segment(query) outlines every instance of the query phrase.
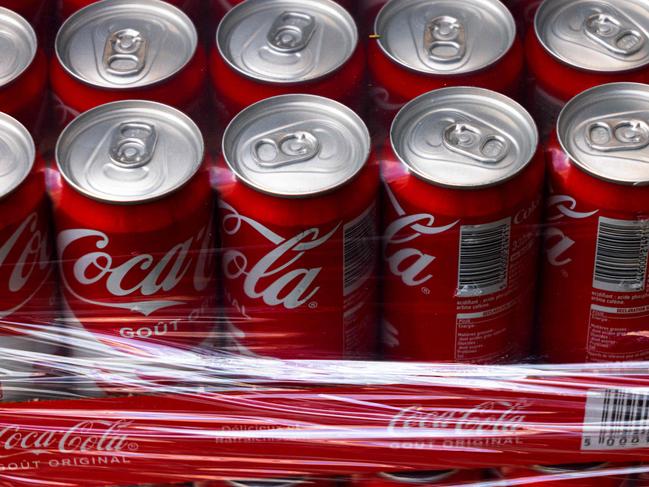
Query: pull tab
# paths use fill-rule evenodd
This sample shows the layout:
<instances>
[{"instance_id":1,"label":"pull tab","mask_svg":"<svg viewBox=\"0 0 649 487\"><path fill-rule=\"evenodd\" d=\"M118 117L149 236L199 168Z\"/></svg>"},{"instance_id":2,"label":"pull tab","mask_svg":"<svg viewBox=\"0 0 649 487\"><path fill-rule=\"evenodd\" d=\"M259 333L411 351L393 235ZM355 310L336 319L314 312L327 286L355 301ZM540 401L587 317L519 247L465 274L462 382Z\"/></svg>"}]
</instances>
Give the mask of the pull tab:
<instances>
[{"instance_id":1,"label":"pull tab","mask_svg":"<svg viewBox=\"0 0 649 487\"><path fill-rule=\"evenodd\" d=\"M283 12L274 21L267 36L268 42L274 49L284 53L291 53L303 50L308 44L316 28L316 22L314 16L301 12Z\"/></svg>"},{"instance_id":2,"label":"pull tab","mask_svg":"<svg viewBox=\"0 0 649 487\"><path fill-rule=\"evenodd\" d=\"M444 130L443 137L444 146L451 151L468 157L482 163L489 164L494 164L499 162L506 156L509 151L509 145L505 138L497 134L489 133L487 127L481 127L477 124L457 123L453 123Z\"/></svg>"},{"instance_id":3,"label":"pull tab","mask_svg":"<svg viewBox=\"0 0 649 487\"><path fill-rule=\"evenodd\" d=\"M115 129L111 140L110 151L111 160L118 166L128 168L136 168L147 164L152 159L157 143L157 133L154 126L143 122L126 122L121 124Z\"/></svg>"},{"instance_id":4,"label":"pull tab","mask_svg":"<svg viewBox=\"0 0 649 487\"><path fill-rule=\"evenodd\" d=\"M280 132L260 139L254 143L252 149L253 157L259 165L264 168L276 168L306 161L311 159L319 153L320 149L320 145L318 140L312 133L305 131L297 131L290 133Z\"/></svg>"},{"instance_id":5,"label":"pull tab","mask_svg":"<svg viewBox=\"0 0 649 487\"><path fill-rule=\"evenodd\" d=\"M587 37L605 48L612 53L624 56L629 56L639 51L643 46L645 42L645 38L640 31L629 26L624 26L617 18L612 15L604 13L596 13L591 15L586 19L585 26L585 32Z\"/></svg>"},{"instance_id":6,"label":"pull tab","mask_svg":"<svg viewBox=\"0 0 649 487\"><path fill-rule=\"evenodd\" d=\"M459 60L465 55L466 49L466 42L465 29L462 23L456 18L449 16L441 16L433 19L426 25L424 32L424 47L430 59L437 62L451 62Z\"/></svg>"},{"instance_id":7,"label":"pull tab","mask_svg":"<svg viewBox=\"0 0 649 487\"><path fill-rule=\"evenodd\" d=\"M645 121L636 119L629 119L613 118L590 124L586 129L586 140L588 144L592 149L603 152L607 152L643 149L649 145L649 126Z\"/></svg>"},{"instance_id":8,"label":"pull tab","mask_svg":"<svg viewBox=\"0 0 649 487\"><path fill-rule=\"evenodd\" d=\"M132 76L138 74L144 69L147 49L147 41L140 32L133 29L123 29L110 35L106 42L104 50L103 62L106 70L110 73L117 76Z\"/></svg>"}]
</instances>

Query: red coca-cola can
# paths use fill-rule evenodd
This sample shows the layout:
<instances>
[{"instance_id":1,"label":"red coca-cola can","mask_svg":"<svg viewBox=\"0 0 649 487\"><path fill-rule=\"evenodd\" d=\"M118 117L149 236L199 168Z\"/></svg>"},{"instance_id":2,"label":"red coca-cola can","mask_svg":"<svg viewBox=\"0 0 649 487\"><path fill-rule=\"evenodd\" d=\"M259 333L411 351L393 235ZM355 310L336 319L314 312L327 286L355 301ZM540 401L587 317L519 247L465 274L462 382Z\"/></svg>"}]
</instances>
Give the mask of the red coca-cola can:
<instances>
[{"instance_id":1,"label":"red coca-cola can","mask_svg":"<svg viewBox=\"0 0 649 487\"><path fill-rule=\"evenodd\" d=\"M426 486L462 485L480 481L484 479L483 471L479 470L472 470L451 469L435 471L415 472L381 473L370 475L359 475L352 477L351 487L402 487L406 485Z\"/></svg>"},{"instance_id":2,"label":"red coca-cola can","mask_svg":"<svg viewBox=\"0 0 649 487\"><path fill-rule=\"evenodd\" d=\"M96 3L100 0L58 0L58 18L60 21L64 21L74 13L94 3ZM185 12L193 21L200 21L201 7L201 0L166 0L166 2L171 4Z\"/></svg>"},{"instance_id":3,"label":"red coca-cola can","mask_svg":"<svg viewBox=\"0 0 649 487\"><path fill-rule=\"evenodd\" d=\"M646 333L649 311L649 289L647 285L647 257L649 246L649 127L643 117L649 110L649 87L643 84L615 83L590 89L571 100L560 114L556 131L548 145L547 156L551 193L547 201L545 239L544 280L541 313L541 352L551 362L649 360L649 338Z\"/></svg>"},{"instance_id":4,"label":"red coca-cola can","mask_svg":"<svg viewBox=\"0 0 649 487\"><path fill-rule=\"evenodd\" d=\"M385 130L397 111L406 103L416 97L431 90L447 86L477 86L500 92L514 97L518 96L523 68L523 50L521 41L517 38L514 20L506 7L497 0L461 0L453 1L407 0L392 0L383 7L377 16L374 25L374 38L369 42L368 61L372 82L371 95L374 107Z\"/></svg>"},{"instance_id":5,"label":"red coca-cola can","mask_svg":"<svg viewBox=\"0 0 649 487\"><path fill-rule=\"evenodd\" d=\"M206 60L204 48L198 41L197 31L189 18L181 11L168 3L157 0L109 0L95 3L77 12L66 21L58 32L55 44L55 55L51 64L51 83L59 125L63 126L80 113L102 104L118 100L143 99L165 103L192 115L197 114L205 102Z\"/></svg>"},{"instance_id":6,"label":"red coca-cola can","mask_svg":"<svg viewBox=\"0 0 649 487\"><path fill-rule=\"evenodd\" d=\"M0 0L0 6L11 10L19 14L33 24L37 22L40 17L47 8L48 0Z\"/></svg>"},{"instance_id":7,"label":"red coca-cola can","mask_svg":"<svg viewBox=\"0 0 649 487\"><path fill-rule=\"evenodd\" d=\"M187 116L169 106L147 101L123 101L100 106L79 116L63 131L56 148L57 177L51 187L64 305L64 319L71 337L71 354L76 357L121 361L122 365L129 366L128 358L163 355L165 366L177 350L212 345L216 291L215 259L213 223L213 199L200 131Z\"/></svg>"},{"instance_id":8,"label":"red coca-cola can","mask_svg":"<svg viewBox=\"0 0 649 487\"><path fill-rule=\"evenodd\" d=\"M434 91L417 98L403 108L396 117L381 157L382 170L386 193L383 212L384 222L384 344L387 357L399 360L447 361L482 363L512 362L527 355L531 331L535 296L543 166L536 127L531 117L519 104L501 94L474 87L453 87Z\"/></svg>"},{"instance_id":9,"label":"red coca-cola can","mask_svg":"<svg viewBox=\"0 0 649 487\"><path fill-rule=\"evenodd\" d=\"M26 20L14 12L4 8L0 8L0 29L3 33L3 38L2 56L0 56L0 110L19 120L33 133L37 132L44 118L47 102L46 90L47 86L47 63L45 54L39 47L35 32Z\"/></svg>"},{"instance_id":10,"label":"red coca-cola can","mask_svg":"<svg viewBox=\"0 0 649 487\"><path fill-rule=\"evenodd\" d=\"M626 484L630 477L626 474L612 473L608 471L615 468L613 464L599 463L591 463L589 464L570 464L547 466L513 467L502 467L496 471L497 476L505 480L511 480L517 482L513 485L523 485L531 487L541 487L545 486L558 487L620 487Z\"/></svg>"},{"instance_id":11,"label":"red coca-cola can","mask_svg":"<svg viewBox=\"0 0 649 487\"><path fill-rule=\"evenodd\" d=\"M303 93L325 96L352 107L358 111L362 109L366 88L364 84L365 54L354 20L346 10L332 0L247 0L230 11L220 23L210 62L211 77L216 100L222 107L226 121L248 106L263 99L284 94Z\"/></svg>"},{"instance_id":12,"label":"red coca-cola can","mask_svg":"<svg viewBox=\"0 0 649 487\"><path fill-rule=\"evenodd\" d=\"M377 330L376 321L377 215L378 164L370 154L369 132L354 111L334 101L312 95L284 95L259 102L238 114L225 131L219 183L221 239L224 250L222 266L227 307L226 320L231 330L231 346L244 353L285 358L316 358L369 357L375 350Z\"/></svg>"},{"instance_id":13,"label":"red coca-cola can","mask_svg":"<svg viewBox=\"0 0 649 487\"><path fill-rule=\"evenodd\" d=\"M544 138L555 127L556 119L561 109L566 102L586 89L606 83L626 81L635 82L649 82L649 39L646 34L649 27L649 2L642 0L619 0L584 2L577 2L570 0L545 0L539 8L534 21L534 29L529 29L526 39L526 57L531 78L528 82L527 104L538 123Z\"/></svg>"},{"instance_id":14,"label":"red coca-cola can","mask_svg":"<svg viewBox=\"0 0 649 487\"><path fill-rule=\"evenodd\" d=\"M53 335L53 323L57 315L56 289L51 255L53 248L50 233L50 211L45 186L45 166L43 160L37 155L33 140L24 126L8 115L0 113L0 228L0 338L2 346L2 363L3 373L0 382L0 401L21 401L41 396L47 389L44 378L47 371L39 370L35 365L38 359L42 362L44 356L36 354L53 354L57 351L56 341L44 337Z\"/></svg>"},{"instance_id":15,"label":"red coca-cola can","mask_svg":"<svg viewBox=\"0 0 649 487\"><path fill-rule=\"evenodd\" d=\"M241 4L245 0L210 0L213 20L217 23L233 8L237 5ZM355 0L333 0L337 3L353 14L356 12L356 7Z\"/></svg>"}]
</instances>

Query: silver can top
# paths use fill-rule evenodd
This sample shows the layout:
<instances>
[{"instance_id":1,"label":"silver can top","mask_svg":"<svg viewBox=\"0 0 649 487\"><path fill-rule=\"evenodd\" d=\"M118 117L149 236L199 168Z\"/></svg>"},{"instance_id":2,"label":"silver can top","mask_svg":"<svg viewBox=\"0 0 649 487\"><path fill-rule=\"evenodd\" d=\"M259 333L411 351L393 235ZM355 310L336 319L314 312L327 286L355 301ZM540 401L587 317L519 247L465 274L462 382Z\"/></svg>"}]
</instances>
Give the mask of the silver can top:
<instances>
[{"instance_id":1,"label":"silver can top","mask_svg":"<svg viewBox=\"0 0 649 487\"><path fill-rule=\"evenodd\" d=\"M33 140L26 128L15 119L3 113L0 113L0 198L6 196L18 187L25 179L31 171L33 166L36 152Z\"/></svg>"},{"instance_id":2,"label":"silver can top","mask_svg":"<svg viewBox=\"0 0 649 487\"><path fill-rule=\"evenodd\" d=\"M346 63L356 49L358 42L358 32L354 20L346 10L331 0L248 0L234 7L222 20L216 33L216 45L223 59L236 71L251 78L272 83L291 83L311 81L330 74Z\"/></svg>"},{"instance_id":3,"label":"silver can top","mask_svg":"<svg viewBox=\"0 0 649 487\"><path fill-rule=\"evenodd\" d=\"M35 32L28 22L22 17L10 10L0 7L0 87L6 85L21 75L31 64L37 52L37 40Z\"/></svg>"},{"instance_id":4,"label":"silver can top","mask_svg":"<svg viewBox=\"0 0 649 487\"><path fill-rule=\"evenodd\" d=\"M223 154L231 170L246 184L262 192L283 197L308 197L333 190L352 180L364 166L369 156L370 148L370 138L368 130L360 118L351 110L343 105L329 99L312 95L283 95L261 101L240 112L226 129L223 140Z\"/></svg>"},{"instance_id":5,"label":"silver can top","mask_svg":"<svg viewBox=\"0 0 649 487\"><path fill-rule=\"evenodd\" d=\"M509 51L516 37L516 29L514 20L508 9L497 0L391 0L382 9L376 18L374 27L380 47L392 60L409 69L428 74L455 75L477 71L492 65Z\"/></svg>"},{"instance_id":6,"label":"silver can top","mask_svg":"<svg viewBox=\"0 0 649 487\"><path fill-rule=\"evenodd\" d=\"M145 87L166 80L178 72L192 59L198 44L197 32L192 22L182 11L166 2L155 0L105 0L90 5L72 15L59 30L55 43L56 56L66 71L79 80L93 86L112 89Z\"/></svg>"},{"instance_id":7,"label":"silver can top","mask_svg":"<svg viewBox=\"0 0 649 487\"><path fill-rule=\"evenodd\" d=\"M181 112L166 105L147 101L120 101L103 105L83 113L67 126L58 140L55 152L59 170L67 182L80 192L91 198L111 203L138 203L161 198L180 188L195 175L202 163L204 152L204 145L200 131L193 121Z\"/></svg>"},{"instance_id":8,"label":"silver can top","mask_svg":"<svg viewBox=\"0 0 649 487\"><path fill-rule=\"evenodd\" d=\"M405 105L397 115L391 127L391 138L392 146L400 160L417 176L434 184L447 187L469 189L496 185L514 177L529 163L536 152L538 144L538 131L530 115L518 104L505 96L488 90L471 87L451 87L437 90L424 94Z\"/></svg>"},{"instance_id":9,"label":"silver can top","mask_svg":"<svg viewBox=\"0 0 649 487\"><path fill-rule=\"evenodd\" d=\"M560 114L557 124L557 134L562 147L576 165L595 177L620 184L635 185L649 185L649 86L644 84L630 83L612 83L590 89L573 98L564 108Z\"/></svg>"},{"instance_id":10,"label":"silver can top","mask_svg":"<svg viewBox=\"0 0 649 487\"><path fill-rule=\"evenodd\" d=\"M649 0L545 0L537 11L535 19L535 29L538 40L552 56L569 65L586 70L602 72L613 72L631 70L647 65L649 61Z\"/></svg>"}]
</instances>

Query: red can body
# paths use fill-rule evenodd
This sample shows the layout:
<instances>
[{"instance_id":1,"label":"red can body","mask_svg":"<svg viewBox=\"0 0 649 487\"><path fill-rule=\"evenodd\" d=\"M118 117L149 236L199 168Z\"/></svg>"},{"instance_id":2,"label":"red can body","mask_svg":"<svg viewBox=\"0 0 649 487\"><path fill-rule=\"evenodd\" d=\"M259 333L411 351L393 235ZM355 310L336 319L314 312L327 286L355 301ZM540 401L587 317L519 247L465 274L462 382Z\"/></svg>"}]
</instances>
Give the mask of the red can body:
<instances>
[{"instance_id":1,"label":"red can body","mask_svg":"<svg viewBox=\"0 0 649 487\"><path fill-rule=\"evenodd\" d=\"M48 12L49 0L0 0L0 7L4 7L14 11L22 16L30 22L34 26L38 25L45 13Z\"/></svg>"},{"instance_id":2,"label":"red can body","mask_svg":"<svg viewBox=\"0 0 649 487\"><path fill-rule=\"evenodd\" d=\"M53 342L39 337L39 333L46 331L51 334L54 321L57 317L56 282L52 263L53 245L50 234L51 220L49 203L45 189L45 164L39 156L27 178L15 189L0 200L0 212L3 216L0 226L0 329L0 338L4 347L35 352L53 354L57 347ZM3 367L11 371L18 370L22 373L34 374L35 366L23 357L14 362L6 352L3 356ZM9 390L3 390L0 382L0 401L22 400L27 399ZM30 385L25 378L24 387L27 391Z\"/></svg>"},{"instance_id":3,"label":"red can body","mask_svg":"<svg viewBox=\"0 0 649 487\"><path fill-rule=\"evenodd\" d=\"M310 477L308 478L292 479L286 480L282 479L228 480L220 480L202 481L194 482L193 487L245 487L262 484L271 487L290 487L300 485L307 487L335 487L338 483L336 479L314 478Z\"/></svg>"},{"instance_id":4,"label":"red can body","mask_svg":"<svg viewBox=\"0 0 649 487\"><path fill-rule=\"evenodd\" d=\"M502 467L498 472L498 476L504 480L514 480L521 481L525 480L524 486L537 487L547 486L556 487L622 487L628 479L628 475L604 475L597 471L601 469L613 468L615 465L605 465L600 468L592 468L586 469L582 466L576 464L571 466L566 466L559 469L544 467L535 467L531 468L517 467ZM583 474L583 477L570 477L571 474Z\"/></svg>"},{"instance_id":5,"label":"red can body","mask_svg":"<svg viewBox=\"0 0 649 487\"><path fill-rule=\"evenodd\" d=\"M582 70L561 61L551 54L541 43L534 29L530 28L526 34L525 47L525 56L527 63L529 78L526 83L526 104L528 108L535 117L543 135L547 136L554 126L558 115L561 109L571 98L592 87L609 83L624 81L645 83L649 82L649 68L645 67L630 71L616 72L599 72Z\"/></svg>"},{"instance_id":6,"label":"red can body","mask_svg":"<svg viewBox=\"0 0 649 487\"><path fill-rule=\"evenodd\" d=\"M216 297L213 260L214 244L212 228L212 194L206 170L201 170L184 188L160 200L136 205L119 205L96 201L81 194L61 178L51 191L54 204L58 248L65 301L71 313L71 324L80 324L97 341L117 348L128 349L129 344L162 342L191 348L209 339L214 328L209 319L214 308ZM86 274L79 274L80 265Z\"/></svg>"},{"instance_id":7,"label":"red can body","mask_svg":"<svg viewBox=\"0 0 649 487\"><path fill-rule=\"evenodd\" d=\"M381 160L387 195L384 199L384 256L386 271L384 279L384 338L387 358L402 360L424 360L493 363L519 360L528 353L535 296L536 268L543 174L543 156L538 152L528 167L516 177L498 186L479 189L453 189L433 185L410 173L387 142ZM511 217L508 290L485 297L461 297L457 295L460 231L464 225L481 225L500 221Z\"/></svg>"},{"instance_id":8,"label":"red can body","mask_svg":"<svg viewBox=\"0 0 649 487\"><path fill-rule=\"evenodd\" d=\"M373 355L376 343L375 276L356 292L348 295L343 291L345 266L354 265L346 254L345 243L354 229L376 223L376 198L378 187L378 164L373 157L353 181L332 193L297 200L263 194L245 185L221 164L222 175L219 179L221 242L224 249L223 267L228 319L235 347L241 352L290 359L331 359L369 357Z\"/></svg>"},{"instance_id":9,"label":"red can body","mask_svg":"<svg viewBox=\"0 0 649 487\"><path fill-rule=\"evenodd\" d=\"M354 487L398 487L406 485L413 485L426 487L450 485L467 484L484 480L484 476L482 470L450 470L446 471L441 471L421 472L421 477L419 477L417 472L401 472L401 474L387 474L359 475L352 477L351 485Z\"/></svg>"},{"instance_id":10,"label":"red can body","mask_svg":"<svg viewBox=\"0 0 649 487\"><path fill-rule=\"evenodd\" d=\"M60 22L65 20L75 12L100 0L58 0L58 17ZM201 0L164 0L181 9L195 21L200 20L201 6Z\"/></svg>"},{"instance_id":11,"label":"red can body","mask_svg":"<svg viewBox=\"0 0 649 487\"><path fill-rule=\"evenodd\" d=\"M633 294L603 291L594 288L593 273L600 219L640 220L649 218L649 188L611 183L587 174L575 165L561 148L554 134L548 145L547 156L549 185L551 189L547 202L546 215L543 296L541 311L541 353L552 363L595 361L649 360L649 338L642 333L646 328L649 291Z\"/></svg>"},{"instance_id":12,"label":"red can body","mask_svg":"<svg viewBox=\"0 0 649 487\"><path fill-rule=\"evenodd\" d=\"M275 96L295 93L312 94L334 99L360 112L364 106L363 101L366 97L365 74L365 49L363 44L359 43L352 57L336 71L316 80L299 83L273 83L248 77L234 70L224 59L216 47L212 50L209 67L213 91L217 104L222 112L222 122L226 123L235 115L243 109L259 101Z\"/></svg>"},{"instance_id":13,"label":"red can body","mask_svg":"<svg viewBox=\"0 0 649 487\"><path fill-rule=\"evenodd\" d=\"M81 113L97 106L114 101L136 99L155 101L169 105L197 118L197 114L205 109L206 56L204 48L199 45L195 54L190 62L176 75L160 83L146 87L131 89L104 89L87 84L68 73L56 57L52 58L50 72L52 89L54 100L54 111L58 125L62 128Z\"/></svg>"}]
</instances>

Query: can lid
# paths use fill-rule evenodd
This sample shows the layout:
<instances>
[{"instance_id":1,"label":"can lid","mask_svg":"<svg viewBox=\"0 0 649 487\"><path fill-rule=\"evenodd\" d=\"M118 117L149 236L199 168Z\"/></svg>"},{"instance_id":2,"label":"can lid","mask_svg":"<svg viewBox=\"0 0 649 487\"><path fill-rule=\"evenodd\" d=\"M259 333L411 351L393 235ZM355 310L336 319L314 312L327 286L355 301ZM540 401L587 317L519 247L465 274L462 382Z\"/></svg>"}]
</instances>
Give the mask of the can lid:
<instances>
[{"instance_id":1,"label":"can lid","mask_svg":"<svg viewBox=\"0 0 649 487\"><path fill-rule=\"evenodd\" d=\"M91 198L111 203L138 203L161 198L180 188L195 175L201 166L204 154L204 145L200 131L193 121L181 112L169 106L149 101L130 100L109 103L90 110L80 115L65 128L58 141L55 152L58 167L65 180L83 194Z\"/></svg>"},{"instance_id":2,"label":"can lid","mask_svg":"<svg viewBox=\"0 0 649 487\"><path fill-rule=\"evenodd\" d=\"M14 12L5 8L0 7L0 87L8 84L22 74L31 64L37 52L37 40L35 32L28 22L22 17Z\"/></svg>"},{"instance_id":3,"label":"can lid","mask_svg":"<svg viewBox=\"0 0 649 487\"><path fill-rule=\"evenodd\" d=\"M75 13L63 25L56 36L55 49L57 58L68 73L82 82L101 88L123 89L144 87L163 81L177 73L192 59L198 44L197 32L192 22L182 11L166 2L155 0L105 0L90 5Z\"/></svg>"},{"instance_id":4,"label":"can lid","mask_svg":"<svg viewBox=\"0 0 649 487\"><path fill-rule=\"evenodd\" d=\"M341 104L329 99L317 96L292 94L274 97L258 102L239 113L226 129L223 140L223 154L231 170L245 183L259 191L283 197L306 197L334 190L353 179L364 166L369 156L370 148L370 137L367 127L353 111Z\"/></svg>"},{"instance_id":5,"label":"can lid","mask_svg":"<svg viewBox=\"0 0 649 487\"><path fill-rule=\"evenodd\" d=\"M380 476L395 482L407 484L429 484L433 482L438 482L447 479L459 471L455 469L447 469L449 470L426 471L407 472L389 473L379 473Z\"/></svg>"},{"instance_id":6,"label":"can lid","mask_svg":"<svg viewBox=\"0 0 649 487\"><path fill-rule=\"evenodd\" d=\"M649 64L649 0L544 0L535 16L535 29L538 40L552 56L569 65L586 70L602 72L615 72L635 69Z\"/></svg>"},{"instance_id":7,"label":"can lid","mask_svg":"<svg viewBox=\"0 0 649 487\"><path fill-rule=\"evenodd\" d=\"M516 37L515 21L507 8L499 0L391 0L382 9L376 18L374 28L377 35L379 45L388 57L406 68L427 74L454 75L473 72L492 65L508 52Z\"/></svg>"},{"instance_id":8,"label":"can lid","mask_svg":"<svg viewBox=\"0 0 649 487\"><path fill-rule=\"evenodd\" d=\"M397 115L391 127L391 143L398 157L414 174L434 184L447 187L471 189L499 184L513 177L526 167L536 152L538 144L538 131L530 115L517 103L503 95L492 91L473 87L450 87L433 91L422 95L405 105Z\"/></svg>"},{"instance_id":9,"label":"can lid","mask_svg":"<svg viewBox=\"0 0 649 487\"><path fill-rule=\"evenodd\" d=\"M358 43L358 32L354 20L346 10L332 0L247 0L229 11L219 25L216 36L217 47L223 59L234 69L245 76L270 83L291 83L311 81L330 74L345 64L352 55Z\"/></svg>"},{"instance_id":10,"label":"can lid","mask_svg":"<svg viewBox=\"0 0 649 487\"><path fill-rule=\"evenodd\" d=\"M557 124L557 134L562 147L576 165L595 177L620 184L633 185L649 185L649 85L635 83L612 83L591 88L572 99L560 113Z\"/></svg>"},{"instance_id":11,"label":"can lid","mask_svg":"<svg viewBox=\"0 0 649 487\"><path fill-rule=\"evenodd\" d=\"M31 171L33 166L36 152L33 140L26 128L15 119L4 113L0 113L0 198L6 196L18 187L25 179Z\"/></svg>"}]
</instances>

